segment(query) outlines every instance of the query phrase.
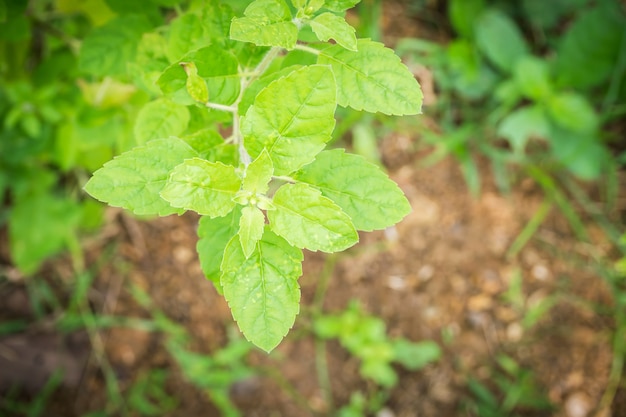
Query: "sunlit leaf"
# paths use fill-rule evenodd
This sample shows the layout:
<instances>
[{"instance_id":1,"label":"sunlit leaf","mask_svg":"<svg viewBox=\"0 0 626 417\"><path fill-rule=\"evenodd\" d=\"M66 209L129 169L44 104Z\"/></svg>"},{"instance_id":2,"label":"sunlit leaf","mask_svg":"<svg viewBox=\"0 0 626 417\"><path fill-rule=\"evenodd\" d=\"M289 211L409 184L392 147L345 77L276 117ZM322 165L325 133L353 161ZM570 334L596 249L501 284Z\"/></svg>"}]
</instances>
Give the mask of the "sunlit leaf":
<instances>
[{"instance_id":1,"label":"sunlit leaf","mask_svg":"<svg viewBox=\"0 0 626 417\"><path fill-rule=\"evenodd\" d=\"M383 172L375 165L366 161L362 156L346 153L340 149L336 150L325 151L318 154L315 161L304 167L295 175L296 179L310 184L320 189L323 195L334 201L351 219L356 229L369 231L388 227L398 222L411 211L411 207L400 188Z\"/></svg>"},{"instance_id":2,"label":"sunlit leaf","mask_svg":"<svg viewBox=\"0 0 626 417\"><path fill-rule=\"evenodd\" d=\"M342 106L348 106L358 110L364 110L370 112L379 112L391 115L408 115L420 113L423 96L418 82L401 60L391 49L385 48L383 44L369 40L360 39L357 44L358 52L350 51L339 45L335 45L321 51L317 63L331 66L336 78L338 90L337 102Z\"/></svg>"},{"instance_id":3,"label":"sunlit leaf","mask_svg":"<svg viewBox=\"0 0 626 417\"><path fill-rule=\"evenodd\" d=\"M165 184L171 170L186 159L196 157L197 153L183 141L174 137L164 139L157 139L124 153L105 164L101 169L97 170L84 187L85 191L95 198L112 206L122 207L140 215L166 215L174 213L183 213L181 209L173 207L159 195Z\"/></svg>"},{"instance_id":4,"label":"sunlit leaf","mask_svg":"<svg viewBox=\"0 0 626 417\"><path fill-rule=\"evenodd\" d=\"M276 175L289 174L312 160L330 139L335 123L334 119L336 87L332 72L328 67L313 65L296 70L288 75L273 82L259 93L253 106L249 108L241 125L245 146L252 157L257 157L265 148L269 152Z\"/></svg>"},{"instance_id":5,"label":"sunlit leaf","mask_svg":"<svg viewBox=\"0 0 626 417\"><path fill-rule=\"evenodd\" d=\"M200 158L194 158L186 160L172 170L167 182L160 193L162 198L169 202L172 206L195 211L200 214L214 218L226 215L234 208L235 204L232 199L241 186L241 180L235 171L235 167L218 162L210 162Z\"/></svg>"},{"instance_id":6,"label":"sunlit leaf","mask_svg":"<svg viewBox=\"0 0 626 417\"><path fill-rule=\"evenodd\" d=\"M303 258L302 252L269 230L265 231L252 255L246 258L238 238L234 237L226 247L223 261L221 282L225 296L233 315L245 337L257 346L268 352L276 347L292 326L299 311L300 291L297 280L302 273L301 263Z\"/></svg>"},{"instance_id":7,"label":"sunlit leaf","mask_svg":"<svg viewBox=\"0 0 626 417\"><path fill-rule=\"evenodd\" d=\"M267 212L271 228L276 233L283 237L292 245L314 251L335 252L343 250L358 242L358 234L349 216L342 211L340 207L328 198L323 196L320 191L304 183L286 184L278 189L273 198L273 203L276 209Z\"/></svg>"}]
</instances>

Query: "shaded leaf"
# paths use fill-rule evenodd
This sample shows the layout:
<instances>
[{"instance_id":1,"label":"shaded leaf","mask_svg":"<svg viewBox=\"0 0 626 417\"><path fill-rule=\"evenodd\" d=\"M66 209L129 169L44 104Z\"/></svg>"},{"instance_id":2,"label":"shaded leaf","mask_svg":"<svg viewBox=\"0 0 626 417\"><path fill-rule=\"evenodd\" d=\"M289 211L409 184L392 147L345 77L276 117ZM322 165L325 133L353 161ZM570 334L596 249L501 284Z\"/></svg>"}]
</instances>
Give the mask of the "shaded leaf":
<instances>
[{"instance_id":1,"label":"shaded leaf","mask_svg":"<svg viewBox=\"0 0 626 417\"><path fill-rule=\"evenodd\" d=\"M165 138L171 136L176 136L182 133L186 129L189 122L189 112L187 108L165 99L158 99L148 103L139 111L134 127L134 133L137 143L142 144L152 139Z\"/></svg>"},{"instance_id":2,"label":"shaded leaf","mask_svg":"<svg viewBox=\"0 0 626 417\"><path fill-rule=\"evenodd\" d=\"M197 75L206 82L208 94L212 102L227 104L233 103L239 94L240 88L240 82L238 76L238 62L234 55L220 48L212 47L205 47L187 54L178 62L171 65L164 70L157 82L165 96L180 104L189 105L197 102L189 94L187 87L187 81L188 77L181 63L193 63L197 70Z\"/></svg>"},{"instance_id":3,"label":"shaded leaf","mask_svg":"<svg viewBox=\"0 0 626 417\"><path fill-rule=\"evenodd\" d=\"M80 69L92 75L99 76L109 75L114 76L124 74L126 70L126 64L134 59L139 41L143 33L149 31L151 27L146 17L135 15L129 15L116 18L95 29L83 40L78 59Z\"/></svg>"},{"instance_id":4,"label":"shaded leaf","mask_svg":"<svg viewBox=\"0 0 626 417\"><path fill-rule=\"evenodd\" d=\"M516 64L517 60L528 54L528 47L522 35L517 26L507 15L500 11L495 9L491 9L484 12L476 23L476 42L478 46L491 62L502 71L507 72L511 72Z\"/></svg>"},{"instance_id":5,"label":"shaded leaf","mask_svg":"<svg viewBox=\"0 0 626 417\"><path fill-rule=\"evenodd\" d=\"M237 235L239 228L239 219L241 215L241 211L236 208L224 217L212 218L208 216L201 216L197 232L199 239L196 246L202 270L206 277L211 280L220 294L223 293L220 281L221 272L220 267L223 259L225 247L233 237Z\"/></svg>"}]
</instances>

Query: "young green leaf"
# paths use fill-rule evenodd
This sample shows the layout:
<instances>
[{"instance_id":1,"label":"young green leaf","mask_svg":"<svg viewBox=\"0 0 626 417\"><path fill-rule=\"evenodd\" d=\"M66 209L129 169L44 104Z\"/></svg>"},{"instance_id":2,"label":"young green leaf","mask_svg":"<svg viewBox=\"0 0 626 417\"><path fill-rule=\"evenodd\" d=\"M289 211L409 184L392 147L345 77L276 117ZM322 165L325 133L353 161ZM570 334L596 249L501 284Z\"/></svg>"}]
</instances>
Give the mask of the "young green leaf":
<instances>
[{"instance_id":1,"label":"young green leaf","mask_svg":"<svg viewBox=\"0 0 626 417\"><path fill-rule=\"evenodd\" d=\"M269 187L269 183L273 174L273 165L268 152L264 149L261 153L246 169L245 176L243 180L243 190L249 191L253 193L264 194L266 193Z\"/></svg>"},{"instance_id":2,"label":"young green leaf","mask_svg":"<svg viewBox=\"0 0 626 417\"><path fill-rule=\"evenodd\" d=\"M238 238L233 238L227 246L221 267L222 271L221 282L225 297L229 304L233 315L245 337L257 346L268 352L275 348L292 326L299 311L300 291L297 280L302 273L301 263L303 259L302 252L269 230L265 230L252 255L246 258Z\"/></svg>"},{"instance_id":3,"label":"young green leaf","mask_svg":"<svg viewBox=\"0 0 626 417\"><path fill-rule=\"evenodd\" d=\"M344 18L332 13L326 12L317 16L309 22L313 31L319 40L326 42L330 39L334 39L338 44L351 51L357 51L357 40L355 34L355 29L346 22Z\"/></svg>"},{"instance_id":4,"label":"young green leaf","mask_svg":"<svg viewBox=\"0 0 626 417\"><path fill-rule=\"evenodd\" d=\"M200 219L197 233L199 238L196 248L198 253L201 266L203 272L208 279L213 282L218 292L222 294L223 292L220 281L221 272L220 268L223 258L225 249L230 240L237 235L240 227L239 222L241 211L236 208L224 217L211 218L203 215Z\"/></svg>"},{"instance_id":5,"label":"young green leaf","mask_svg":"<svg viewBox=\"0 0 626 417\"><path fill-rule=\"evenodd\" d=\"M165 138L171 136L176 136L182 133L186 129L189 122L189 112L187 108L166 99L157 99L157 100L147 103L138 113L134 128L134 132L137 143L142 144L152 139Z\"/></svg>"},{"instance_id":6,"label":"young green leaf","mask_svg":"<svg viewBox=\"0 0 626 417\"><path fill-rule=\"evenodd\" d=\"M260 46L271 46L282 47L288 49L292 49L297 42L298 30L297 26L291 21L291 12L288 5L282 0L256 0L248 6L244 12L244 17L238 18L234 18L231 23L230 34L231 39L246 42L250 42Z\"/></svg>"},{"instance_id":7,"label":"young green leaf","mask_svg":"<svg viewBox=\"0 0 626 417\"><path fill-rule=\"evenodd\" d=\"M247 260L250 257L255 249L258 241L262 238L265 225L265 217L262 211L256 207L251 206L247 206L242 209L239 226L239 238L243 252Z\"/></svg>"},{"instance_id":8,"label":"young green leaf","mask_svg":"<svg viewBox=\"0 0 626 417\"><path fill-rule=\"evenodd\" d=\"M320 189L323 195L334 201L351 218L354 225L358 230L369 231L388 227L400 221L411 211L411 207L400 188L383 172L376 166L357 155L346 153L341 149L336 149L319 153L315 161L304 167L294 175L297 180L310 184Z\"/></svg>"},{"instance_id":9,"label":"young green leaf","mask_svg":"<svg viewBox=\"0 0 626 417\"><path fill-rule=\"evenodd\" d=\"M358 242L358 234L349 216L342 211L340 207L331 200L323 196L320 191L304 183L286 184L277 189L272 201L276 209L267 212L268 217L272 231L285 238L292 245L314 251L320 250L328 253L341 251L348 248Z\"/></svg>"},{"instance_id":10,"label":"young green leaf","mask_svg":"<svg viewBox=\"0 0 626 417\"><path fill-rule=\"evenodd\" d=\"M124 153L108 162L101 168L97 170L84 187L85 191L95 198L112 206L125 208L139 215L159 215L163 216L175 213L181 214L183 210L173 207L166 201L161 198L159 194L164 186L171 170L186 159L196 157L197 153L185 142L175 137L164 139L157 139Z\"/></svg>"},{"instance_id":11,"label":"young green leaf","mask_svg":"<svg viewBox=\"0 0 626 417\"><path fill-rule=\"evenodd\" d=\"M332 72L328 67L313 65L296 70L287 76L273 82L258 94L254 104L249 109L242 121L241 128L246 149L252 157L257 157L264 149L268 149L276 175L289 174L314 159L315 155L321 151L329 140L335 124L334 113L335 109L336 85Z\"/></svg>"},{"instance_id":12,"label":"young green leaf","mask_svg":"<svg viewBox=\"0 0 626 417\"><path fill-rule=\"evenodd\" d=\"M342 106L349 106L357 110L364 110L370 112L379 112L390 115L410 115L420 113L423 97L420 87L416 79L391 49L385 48L383 44L361 38L357 43L358 52L350 51L339 45L334 45L326 49L322 50L318 58L318 63L324 65L331 65L337 81L338 93L337 102Z\"/></svg>"},{"instance_id":13,"label":"young green leaf","mask_svg":"<svg viewBox=\"0 0 626 417\"><path fill-rule=\"evenodd\" d=\"M172 206L195 211L200 214L214 218L224 216L234 208L235 204L232 200L241 185L241 180L235 171L235 167L218 162L210 162L200 158L194 158L186 160L172 170L167 182L160 193L162 198L169 202Z\"/></svg>"},{"instance_id":14,"label":"young green leaf","mask_svg":"<svg viewBox=\"0 0 626 417\"><path fill-rule=\"evenodd\" d=\"M237 77L238 69L238 62L234 55L222 49L211 46L192 51L184 56L181 61L171 65L164 70L157 82L165 96L178 103L186 105L194 104L196 100L191 97L187 89L187 81L188 77L181 63L193 63L197 69L197 73L206 83L209 96L212 102L224 104L232 104L240 93L240 83Z\"/></svg>"},{"instance_id":15,"label":"young green leaf","mask_svg":"<svg viewBox=\"0 0 626 417\"><path fill-rule=\"evenodd\" d=\"M205 104L209 99L209 94L207 86L205 81L198 75L197 68L193 62L181 62L180 64L186 72L187 76L186 85L186 89L189 94L191 98L200 103Z\"/></svg>"}]
</instances>

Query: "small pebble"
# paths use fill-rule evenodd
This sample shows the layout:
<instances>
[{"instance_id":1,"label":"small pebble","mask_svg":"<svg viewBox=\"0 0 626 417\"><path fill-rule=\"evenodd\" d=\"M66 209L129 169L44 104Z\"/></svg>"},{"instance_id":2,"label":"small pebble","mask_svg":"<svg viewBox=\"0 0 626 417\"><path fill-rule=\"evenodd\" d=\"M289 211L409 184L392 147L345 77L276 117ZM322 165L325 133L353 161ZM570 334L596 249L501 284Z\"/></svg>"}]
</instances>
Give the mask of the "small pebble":
<instances>
[{"instance_id":1,"label":"small pebble","mask_svg":"<svg viewBox=\"0 0 626 417\"><path fill-rule=\"evenodd\" d=\"M565 409L567 417L587 417L591 409L591 403L589 397L583 392L578 392L574 393L568 397L565 403Z\"/></svg>"}]
</instances>

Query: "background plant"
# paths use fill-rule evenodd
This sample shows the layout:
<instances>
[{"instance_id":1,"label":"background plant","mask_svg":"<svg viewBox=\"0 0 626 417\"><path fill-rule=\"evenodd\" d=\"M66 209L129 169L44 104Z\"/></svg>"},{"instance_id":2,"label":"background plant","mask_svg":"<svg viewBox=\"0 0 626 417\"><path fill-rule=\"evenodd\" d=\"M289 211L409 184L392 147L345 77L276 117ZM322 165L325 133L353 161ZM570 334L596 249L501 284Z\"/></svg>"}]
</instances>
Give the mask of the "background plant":
<instances>
[{"instance_id":1,"label":"background plant","mask_svg":"<svg viewBox=\"0 0 626 417\"><path fill-rule=\"evenodd\" d=\"M505 189L509 187L511 175L510 166L536 166L553 176L565 171L581 179L589 180L615 174L611 148L621 142L620 136L606 129L622 117L626 88L624 82L624 68L626 61L623 45L625 16L618 3L611 0L596 2L581 1L557 2L547 7L540 2L531 0L515 3L496 1L472 0L448 2L448 16L456 37L445 47L419 40L409 40L398 47L398 51L411 50L435 68L433 73L440 91L437 107L445 134L434 139L441 155L452 154L460 161L470 188L477 194L480 185L477 166L473 156L477 152L487 156L491 162L498 184ZM585 67L585 62L592 62L593 69Z\"/></svg>"}]
</instances>

